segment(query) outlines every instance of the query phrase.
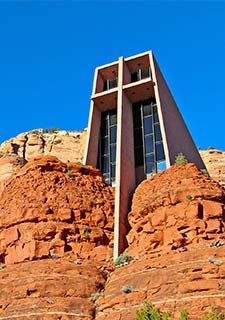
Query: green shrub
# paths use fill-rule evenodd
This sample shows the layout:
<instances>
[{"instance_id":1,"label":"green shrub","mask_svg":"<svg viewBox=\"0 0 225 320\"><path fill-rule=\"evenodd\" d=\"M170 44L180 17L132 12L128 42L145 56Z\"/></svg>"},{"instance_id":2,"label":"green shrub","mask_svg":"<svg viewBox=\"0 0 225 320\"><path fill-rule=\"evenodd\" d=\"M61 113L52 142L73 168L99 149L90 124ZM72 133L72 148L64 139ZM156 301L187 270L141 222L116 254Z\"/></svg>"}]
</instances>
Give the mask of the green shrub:
<instances>
[{"instance_id":1,"label":"green shrub","mask_svg":"<svg viewBox=\"0 0 225 320\"><path fill-rule=\"evenodd\" d=\"M154 308L152 304L148 302L145 302L145 309L141 309L136 311L135 318L135 320L172 320L172 318L170 318L170 313L168 312L161 312L159 308ZM225 313L223 312L219 312L214 308L212 306L211 312L205 312L200 319L201 320L225 320ZM185 309L181 311L179 318L179 320L189 320L189 315L188 311Z\"/></svg>"},{"instance_id":2,"label":"green shrub","mask_svg":"<svg viewBox=\"0 0 225 320\"><path fill-rule=\"evenodd\" d=\"M66 174L70 177L73 177L74 175L72 171L73 170L67 170Z\"/></svg>"},{"instance_id":3,"label":"green shrub","mask_svg":"<svg viewBox=\"0 0 225 320\"><path fill-rule=\"evenodd\" d=\"M87 240L89 237L89 233L90 235L91 230L89 226L85 226L83 236L84 234L84 236Z\"/></svg>"},{"instance_id":4,"label":"green shrub","mask_svg":"<svg viewBox=\"0 0 225 320\"><path fill-rule=\"evenodd\" d=\"M101 293L100 292L96 292L92 294L91 295L89 299L89 301L94 302L100 297Z\"/></svg>"},{"instance_id":5,"label":"green shrub","mask_svg":"<svg viewBox=\"0 0 225 320\"><path fill-rule=\"evenodd\" d=\"M186 197L187 200L190 201L193 199L191 195L189 194L187 194Z\"/></svg>"},{"instance_id":6,"label":"green shrub","mask_svg":"<svg viewBox=\"0 0 225 320\"><path fill-rule=\"evenodd\" d=\"M224 320L225 318L225 313L223 312L218 312L213 306L211 309L211 312L204 313L201 319L202 320Z\"/></svg>"},{"instance_id":7,"label":"green shrub","mask_svg":"<svg viewBox=\"0 0 225 320\"><path fill-rule=\"evenodd\" d=\"M135 320L169 320L170 318L170 313L168 312L164 312L166 313L161 312L159 308L153 308L153 306L151 303L147 302L145 302L145 309L138 310L136 311ZM182 320L184 320L183 318Z\"/></svg>"},{"instance_id":8,"label":"green shrub","mask_svg":"<svg viewBox=\"0 0 225 320\"><path fill-rule=\"evenodd\" d=\"M182 152L180 154L179 152L175 158L175 165L182 165L187 163L188 162L186 158Z\"/></svg>"},{"instance_id":9,"label":"green shrub","mask_svg":"<svg viewBox=\"0 0 225 320\"><path fill-rule=\"evenodd\" d=\"M118 268L125 265L129 264L129 262L133 260L133 257L125 253L122 253L115 261L115 266Z\"/></svg>"},{"instance_id":10,"label":"green shrub","mask_svg":"<svg viewBox=\"0 0 225 320\"><path fill-rule=\"evenodd\" d=\"M189 314L187 310L185 309L184 308L181 312L179 319L180 320L188 320L189 319L188 314Z\"/></svg>"}]
</instances>

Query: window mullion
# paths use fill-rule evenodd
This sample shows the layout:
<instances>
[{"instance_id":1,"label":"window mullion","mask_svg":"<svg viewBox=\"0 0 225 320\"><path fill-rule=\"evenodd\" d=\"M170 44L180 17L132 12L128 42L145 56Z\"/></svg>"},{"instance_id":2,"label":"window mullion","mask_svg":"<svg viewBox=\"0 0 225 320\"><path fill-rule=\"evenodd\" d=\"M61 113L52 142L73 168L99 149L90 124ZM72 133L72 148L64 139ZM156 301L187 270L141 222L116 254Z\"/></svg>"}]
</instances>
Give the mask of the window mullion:
<instances>
[{"instance_id":1,"label":"window mullion","mask_svg":"<svg viewBox=\"0 0 225 320\"><path fill-rule=\"evenodd\" d=\"M144 126L144 115L143 108L143 104L141 101L141 119L142 133L143 149L142 147L143 157L144 172L146 173L146 152L145 141Z\"/></svg>"},{"instance_id":2,"label":"window mullion","mask_svg":"<svg viewBox=\"0 0 225 320\"><path fill-rule=\"evenodd\" d=\"M155 174L157 171L157 164L156 149L156 145L155 132L155 128L154 115L154 111L155 111L153 107L152 106L153 115L152 120L153 136L153 142L154 158L154 167L156 171ZM157 109L156 110L157 112Z\"/></svg>"}]
</instances>

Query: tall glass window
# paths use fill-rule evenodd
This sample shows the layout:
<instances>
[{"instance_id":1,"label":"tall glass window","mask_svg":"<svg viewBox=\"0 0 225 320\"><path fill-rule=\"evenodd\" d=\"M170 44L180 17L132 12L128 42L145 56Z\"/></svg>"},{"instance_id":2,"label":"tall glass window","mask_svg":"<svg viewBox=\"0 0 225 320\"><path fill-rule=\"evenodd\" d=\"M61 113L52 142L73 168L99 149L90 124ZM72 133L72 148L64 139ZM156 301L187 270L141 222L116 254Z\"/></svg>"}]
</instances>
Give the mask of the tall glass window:
<instances>
[{"instance_id":1,"label":"tall glass window","mask_svg":"<svg viewBox=\"0 0 225 320\"><path fill-rule=\"evenodd\" d=\"M97 166L101 171L104 177L107 184L113 184L115 181L116 156L116 140L117 124L117 120L116 109L108 111L101 113L101 125L100 132L98 158L98 162Z\"/></svg>"},{"instance_id":2,"label":"tall glass window","mask_svg":"<svg viewBox=\"0 0 225 320\"><path fill-rule=\"evenodd\" d=\"M165 157L160 127L158 116L157 108L155 98L150 98L150 99L133 104L133 112L134 134L135 161L135 167L143 166L146 176L150 175L162 170L165 169Z\"/></svg>"}]
</instances>

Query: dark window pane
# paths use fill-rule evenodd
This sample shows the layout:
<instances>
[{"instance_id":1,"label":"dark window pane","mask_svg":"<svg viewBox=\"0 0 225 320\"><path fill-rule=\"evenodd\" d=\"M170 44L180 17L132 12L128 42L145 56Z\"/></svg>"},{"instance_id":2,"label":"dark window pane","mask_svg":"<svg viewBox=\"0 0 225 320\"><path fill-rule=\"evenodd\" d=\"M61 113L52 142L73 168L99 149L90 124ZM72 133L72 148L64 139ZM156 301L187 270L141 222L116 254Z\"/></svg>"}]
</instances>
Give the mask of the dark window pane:
<instances>
[{"instance_id":1,"label":"dark window pane","mask_svg":"<svg viewBox=\"0 0 225 320\"><path fill-rule=\"evenodd\" d=\"M143 146L141 146L136 148L135 149L135 165L136 167L142 165L143 165L144 161L143 156Z\"/></svg>"},{"instance_id":2,"label":"dark window pane","mask_svg":"<svg viewBox=\"0 0 225 320\"><path fill-rule=\"evenodd\" d=\"M110 117L110 125L116 125L117 123L117 115L115 114L111 114Z\"/></svg>"},{"instance_id":3,"label":"dark window pane","mask_svg":"<svg viewBox=\"0 0 225 320\"><path fill-rule=\"evenodd\" d=\"M117 87L117 78L114 78L116 79L108 80L109 82L108 88L111 89Z\"/></svg>"},{"instance_id":4,"label":"dark window pane","mask_svg":"<svg viewBox=\"0 0 225 320\"><path fill-rule=\"evenodd\" d=\"M154 163L154 154L153 153L151 154L147 154L146 157L146 162L150 162Z\"/></svg>"},{"instance_id":5,"label":"dark window pane","mask_svg":"<svg viewBox=\"0 0 225 320\"><path fill-rule=\"evenodd\" d=\"M144 133L147 134L151 134L153 132L152 123L152 116L151 116L144 118Z\"/></svg>"},{"instance_id":6,"label":"dark window pane","mask_svg":"<svg viewBox=\"0 0 225 320\"><path fill-rule=\"evenodd\" d=\"M107 136L108 134L108 122L105 120L104 119L101 123L101 137Z\"/></svg>"},{"instance_id":7,"label":"dark window pane","mask_svg":"<svg viewBox=\"0 0 225 320\"><path fill-rule=\"evenodd\" d=\"M158 115L157 108L155 105L153 108L153 113L154 123L159 122L159 121Z\"/></svg>"},{"instance_id":8,"label":"dark window pane","mask_svg":"<svg viewBox=\"0 0 225 320\"><path fill-rule=\"evenodd\" d=\"M152 113L152 109L151 105L147 105L143 107L143 115L146 116L153 114Z\"/></svg>"},{"instance_id":9,"label":"dark window pane","mask_svg":"<svg viewBox=\"0 0 225 320\"><path fill-rule=\"evenodd\" d=\"M151 104L152 105L156 104L156 102L155 97L151 97L149 100Z\"/></svg>"},{"instance_id":10,"label":"dark window pane","mask_svg":"<svg viewBox=\"0 0 225 320\"><path fill-rule=\"evenodd\" d=\"M163 148L163 144L161 143L157 143L156 146L156 157L157 161L165 160L164 150Z\"/></svg>"},{"instance_id":11,"label":"dark window pane","mask_svg":"<svg viewBox=\"0 0 225 320\"><path fill-rule=\"evenodd\" d=\"M132 73L131 76L131 82L134 82L138 80L138 73L136 72L134 73Z\"/></svg>"},{"instance_id":12,"label":"dark window pane","mask_svg":"<svg viewBox=\"0 0 225 320\"><path fill-rule=\"evenodd\" d=\"M114 145L111 145L111 162L115 162L116 160L116 144L112 144Z\"/></svg>"},{"instance_id":13,"label":"dark window pane","mask_svg":"<svg viewBox=\"0 0 225 320\"><path fill-rule=\"evenodd\" d=\"M134 128L140 128L142 126L141 115L141 110L140 106L134 106L133 109L133 116Z\"/></svg>"},{"instance_id":14,"label":"dark window pane","mask_svg":"<svg viewBox=\"0 0 225 320\"><path fill-rule=\"evenodd\" d=\"M141 72L141 79L142 79L146 78L150 76L150 69L148 68L144 69L142 69Z\"/></svg>"},{"instance_id":15,"label":"dark window pane","mask_svg":"<svg viewBox=\"0 0 225 320\"><path fill-rule=\"evenodd\" d=\"M103 90L104 91L108 90L108 88L107 81L104 81Z\"/></svg>"},{"instance_id":16,"label":"dark window pane","mask_svg":"<svg viewBox=\"0 0 225 320\"><path fill-rule=\"evenodd\" d=\"M155 169L154 163L150 162L147 162L146 165L146 173L150 173L156 170Z\"/></svg>"},{"instance_id":17,"label":"dark window pane","mask_svg":"<svg viewBox=\"0 0 225 320\"><path fill-rule=\"evenodd\" d=\"M149 99L145 99L147 100L142 101L142 105L144 106L151 105L151 100L152 102L151 98Z\"/></svg>"},{"instance_id":18,"label":"dark window pane","mask_svg":"<svg viewBox=\"0 0 225 320\"><path fill-rule=\"evenodd\" d=\"M106 138L102 138L101 141L101 153L102 155L110 153L109 152L109 150L108 137L104 137Z\"/></svg>"},{"instance_id":19,"label":"dark window pane","mask_svg":"<svg viewBox=\"0 0 225 320\"><path fill-rule=\"evenodd\" d=\"M110 143L116 143L116 126L114 126L110 128Z\"/></svg>"},{"instance_id":20,"label":"dark window pane","mask_svg":"<svg viewBox=\"0 0 225 320\"><path fill-rule=\"evenodd\" d=\"M155 134L155 141L157 142L162 140L162 138L160 128L159 123L154 126Z\"/></svg>"},{"instance_id":21,"label":"dark window pane","mask_svg":"<svg viewBox=\"0 0 225 320\"><path fill-rule=\"evenodd\" d=\"M138 129L135 129L134 132L134 145L135 147L143 145L142 132L142 128Z\"/></svg>"},{"instance_id":22,"label":"dark window pane","mask_svg":"<svg viewBox=\"0 0 225 320\"><path fill-rule=\"evenodd\" d=\"M114 178L115 178L115 173L116 169L115 164L112 164L111 167L111 177Z\"/></svg>"},{"instance_id":23,"label":"dark window pane","mask_svg":"<svg viewBox=\"0 0 225 320\"><path fill-rule=\"evenodd\" d=\"M153 136L151 135L147 136L145 138L145 150L146 154L148 153L152 153L154 151L153 144Z\"/></svg>"},{"instance_id":24,"label":"dark window pane","mask_svg":"<svg viewBox=\"0 0 225 320\"><path fill-rule=\"evenodd\" d=\"M102 173L108 173L109 171L109 157L107 156L103 156L102 159Z\"/></svg>"}]
</instances>

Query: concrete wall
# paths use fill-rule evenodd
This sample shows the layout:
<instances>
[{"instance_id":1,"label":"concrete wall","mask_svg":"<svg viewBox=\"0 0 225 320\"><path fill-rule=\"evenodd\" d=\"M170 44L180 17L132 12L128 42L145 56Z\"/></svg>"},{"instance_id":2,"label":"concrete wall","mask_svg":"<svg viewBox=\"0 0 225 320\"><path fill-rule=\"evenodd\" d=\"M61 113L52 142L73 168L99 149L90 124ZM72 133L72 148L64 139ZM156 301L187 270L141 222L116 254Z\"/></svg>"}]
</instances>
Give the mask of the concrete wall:
<instances>
[{"instance_id":1,"label":"concrete wall","mask_svg":"<svg viewBox=\"0 0 225 320\"><path fill-rule=\"evenodd\" d=\"M173 164L178 153L182 152L185 156L189 162L193 162L201 169L205 169L204 164L194 143L192 138L180 113L175 102L173 97L166 83L154 57L153 56L152 63L152 71L153 81L155 81L155 95L157 103L159 116L160 120L160 125L162 133L164 148L165 146L165 153L167 162L167 166Z\"/></svg>"},{"instance_id":2,"label":"concrete wall","mask_svg":"<svg viewBox=\"0 0 225 320\"><path fill-rule=\"evenodd\" d=\"M97 165L98 147L99 137L99 133L101 118L101 112L94 106L94 102L92 101L91 100L91 105L89 117L86 146L84 158L84 164L92 165L95 166Z\"/></svg>"}]
</instances>

